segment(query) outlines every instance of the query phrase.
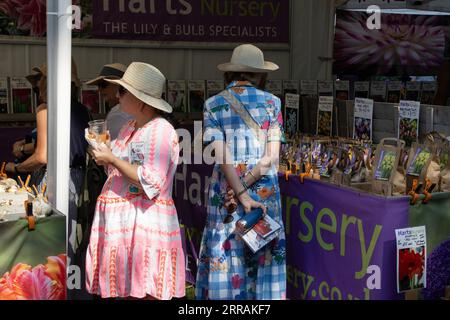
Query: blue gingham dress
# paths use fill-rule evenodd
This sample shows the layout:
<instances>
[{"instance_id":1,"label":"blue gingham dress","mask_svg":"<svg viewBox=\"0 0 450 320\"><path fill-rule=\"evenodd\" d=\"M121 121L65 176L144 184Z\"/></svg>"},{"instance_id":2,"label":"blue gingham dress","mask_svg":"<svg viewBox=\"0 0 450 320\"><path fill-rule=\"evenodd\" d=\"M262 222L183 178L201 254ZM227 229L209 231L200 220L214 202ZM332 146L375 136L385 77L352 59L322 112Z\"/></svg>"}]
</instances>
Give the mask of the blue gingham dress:
<instances>
[{"instance_id":1,"label":"blue gingham dress","mask_svg":"<svg viewBox=\"0 0 450 320\"><path fill-rule=\"evenodd\" d=\"M276 168L272 167L271 171L249 189L250 196L268 207L268 214L283 226L282 230L277 238L254 254L241 239L229 232L229 224L224 225L223 220L228 214L223 205L228 183L218 164L215 164L209 191L207 210L207 220L201 243L196 284L196 298L216 300L276 300L285 299L286 291L285 234L282 218L280 195ZM206 101L204 111L204 141L207 145L214 140L222 140L227 142L238 175L243 176L256 165L265 153L265 143L258 143L256 136L241 118L230 108L229 104L220 94ZM282 125L281 106L280 100L273 95L257 89L246 82L233 82L226 89L238 98L263 130L267 133L269 128L279 127L282 135L268 136L267 141L284 140ZM240 204L236 213L241 217L245 214Z\"/></svg>"}]
</instances>

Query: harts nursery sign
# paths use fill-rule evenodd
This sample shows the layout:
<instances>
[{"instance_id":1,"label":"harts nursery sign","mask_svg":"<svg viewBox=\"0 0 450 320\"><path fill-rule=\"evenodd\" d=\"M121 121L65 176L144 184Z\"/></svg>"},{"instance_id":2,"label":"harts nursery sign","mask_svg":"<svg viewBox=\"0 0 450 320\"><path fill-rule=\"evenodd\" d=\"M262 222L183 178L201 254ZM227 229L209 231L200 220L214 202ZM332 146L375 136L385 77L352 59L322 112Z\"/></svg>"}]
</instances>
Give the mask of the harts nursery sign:
<instances>
[{"instance_id":1,"label":"harts nursery sign","mask_svg":"<svg viewBox=\"0 0 450 320\"><path fill-rule=\"evenodd\" d=\"M93 27L92 38L123 39L163 41L236 42L256 42L285 43L289 42L289 0L150 0L99 0L93 2Z\"/></svg>"}]
</instances>

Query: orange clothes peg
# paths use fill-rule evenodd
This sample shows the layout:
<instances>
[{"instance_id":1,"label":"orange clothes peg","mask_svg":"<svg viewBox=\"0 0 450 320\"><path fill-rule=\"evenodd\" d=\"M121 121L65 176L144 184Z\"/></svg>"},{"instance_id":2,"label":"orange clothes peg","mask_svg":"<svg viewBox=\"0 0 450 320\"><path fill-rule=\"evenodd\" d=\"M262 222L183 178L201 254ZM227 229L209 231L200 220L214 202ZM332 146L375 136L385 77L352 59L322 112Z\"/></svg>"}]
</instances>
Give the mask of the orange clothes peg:
<instances>
[{"instance_id":1,"label":"orange clothes peg","mask_svg":"<svg viewBox=\"0 0 450 320\"><path fill-rule=\"evenodd\" d=\"M300 174L300 176L299 174L300 181L303 185L304 181L305 176L306 177L310 177L311 175L311 169L312 167L310 163L307 163L305 167L305 172Z\"/></svg>"},{"instance_id":2,"label":"orange clothes peg","mask_svg":"<svg viewBox=\"0 0 450 320\"><path fill-rule=\"evenodd\" d=\"M411 191L407 194L411 196L411 200L410 203L411 205L415 205L419 198L420 197L416 192L417 189L419 184L418 179L414 179Z\"/></svg>"},{"instance_id":3,"label":"orange clothes peg","mask_svg":"<svg viewBox=\"0 0 450 320\"><path fill-rule=\"evenodd\" d=\"M430 188L432 184L431 180L427 178L425 181L425 185L424 190L425 197L423 201L422 202L423 204L427 204L431 199L432 198L432 194L429 191Z\"/></svg>"}]
</instances>

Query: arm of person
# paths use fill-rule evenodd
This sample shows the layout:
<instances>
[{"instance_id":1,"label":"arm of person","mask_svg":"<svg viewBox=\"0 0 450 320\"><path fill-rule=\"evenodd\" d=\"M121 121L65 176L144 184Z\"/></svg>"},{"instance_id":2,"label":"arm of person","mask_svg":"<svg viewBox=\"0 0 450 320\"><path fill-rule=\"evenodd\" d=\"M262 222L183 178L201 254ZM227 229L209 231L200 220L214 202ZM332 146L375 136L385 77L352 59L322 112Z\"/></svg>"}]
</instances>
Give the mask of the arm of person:
<instances>
[{"instance_id":1,"label":"arm of person","mask_svg":"<svg viewBox=\"0 0 450 320\"><path fill-rule=\"evenodd\" d=\"M27 159L23 162L17 165L15 169L19 172L32 172L39 169L43 166L47 164L47 107L44 103L37 108L37 112L36 116L38 137L37 143L37 147L32 155Z\"/></svg>"},{"instance_id":2,"label":"arm of person","mask_svg":"<svg viewBox=\"0 0 450 320\"><path fill-rule=\"evenodd\" d=\"M215 151L216 158L216 162L220 163L220 167L225 176L228 183L232 189L235 193L239 201L243 207L245 212L248 213L254 208L261 208L266 215L266 208L263 204L256 201L249 196L247 189L243 185L237 174L235 169L231 163L231 154L225 142L221 140L217 140L212 143Z\"/></svg>"},{"instance_id":3,"label":"arm of person","mask_svg":"<svg viewBox=\"0 0 450 320\"><path fill-rule=\"evenodd\" d=\"M115 156L109 147L103 144L102 144L96 148L91 148L90 153L93 157L97 164L104 166L112 165L120 171L124 177L128 180L133 184L140 187L140 183L138 175L138 165L134 165Z\"/></svg>"},{"instance_id":4,"label":"arm of person","mask_svg":"<svg viewBox=\"0 0 450 320\"><path fill-rule=\"evenodd\" d=\"M278 169L279 159L279 154L281 145L280 141L273 141L271 142L266 142L266 151L264 157L260 159L256 166L243 178L245 182L249 187L258 181L271 170L271 169L275 164L275 168Z\"/></svg>"}]
</instances>

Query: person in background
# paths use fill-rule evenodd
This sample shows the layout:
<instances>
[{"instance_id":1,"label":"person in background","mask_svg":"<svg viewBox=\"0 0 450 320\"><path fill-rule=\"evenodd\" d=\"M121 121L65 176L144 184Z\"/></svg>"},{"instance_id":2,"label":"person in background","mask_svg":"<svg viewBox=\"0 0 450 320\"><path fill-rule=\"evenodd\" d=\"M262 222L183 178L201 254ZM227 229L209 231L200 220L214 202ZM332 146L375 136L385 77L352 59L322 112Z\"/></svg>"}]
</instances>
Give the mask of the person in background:
<instances>
[{"instance_id":1,"label":"person in background","mask_svg":"<svg viewBox=\"0 0 450 320\"><path fill-rule=\"evenodd\" d=\"M80 266L82 273L81 281L84 283L85 260L87 247L89 243L90 232L94 216L97 199L101 192L107 178L104 168L96 164L92 158L92 154L89 154L87 163L86 178L87 182L85 186L88 196L86 200L83 196L82 207L79 217L79 223L81 226L81 242L77 250L76 257L76 264ZM132 120L132 116L120 110L118 94L119 85L106 81L106 79L112 80L122 78L126 68L122 63L105 64L96 78L86 82L87 85L94 85L98 86L99 91L108 107L109 111L106 117L107 127L113 144L122 127ZM80 299L88 298L87 293L83 288L83 294L78 295Z\"/></svg>"},{"instance_id":2,"label":"person in background","mask_svg":"<svg viewBox=\"0 0 450 320\"><path fill-rule=\"evenodd\" d=\"M113 80L114 79L120 79L123 75L126 69L125 65L118 63L104 65L98 76L96 78L86 82L87 85L94 85L98 86L100 93L110 109L106 117L107 126L112 142L116 139L121 129L128 121L132 120L132 116L120 110L119 100L117 96L117 92L120 87L116 84L105 81L107 79Z\"/></svg>"},{"instance_id":3,"label":"person in background","mask_svg":"<svg viewBox=\"0 0 450 320\"><path fill-rule=\"evenodd\" d=\"M156 67L145 63L132 62L121 80L106 80L120 86L119 93L121 109L134 117L120 132L117 138L110 148L103 144L92 150L96 162L107 169L108 178L98 199L86 259L86 288L91 294L105 298L171 299L185 297L185 257L182 245L181 232L176 209L172 197L173 179L178 165L179 153L178 135L171 124L160 115L164 113L171 113L173 108L161 98L166 78Z\"/></svg>"},{"instance_id":4,"label":"person in background","mask_svg":"<svg viewBox=\"0 0 450 320\"><path fill-rule=\"evenodd\" d=\"M79 90L81 83L78 77L76 63L72 60L70 123L70 160L69 164L70 168L69 193L68 234L67 265L70 266L73 262L76 245L76 230L78 211L78 203L85 175L87 143L84 137L84 132L88 124L90 117L88 110L84 105L79 102ZM38 188L39 190L47 180L46 171L48 142L47 137L47 116L48 112L47 101L47 65L43 64L42 66L33 68L34 74L27 79L36 82L39 89L39 99L41 103L36 110L37 134L37 141L34 153L26 160L19 164L7 164L7 170L18 173L35 171L36 181L40 181ZM71 298L71 290L68 290L68 298Z\"/></svg>"},{"instance_id":5,"label":"person in background","mask_svg":"<svg viewBox=\"0 0 450 320\"><path fill-rule=\"evenodd\" d=\"M255 253L248 248L241 238L232 233L230 228L237 220L258 207L283 226L280 193L277 174L280 146L284 139L280 99L264 90L268 73L278 69L278 65L264 60L263 52L253 45L247 44L235 48L230 62L219 65L219 70L225 72L224 76L227 87L225 91L207 100L204 107L204 142L214 149L216 163L214 167L209 190L206 226L203 233L199 258L196 285L196 298L214 300L281 300L286 298L286 253L285 233L283 228L275 239ZM230 216L229 206L233 199L238 217Z\"/></svg>"}]
</instances>

